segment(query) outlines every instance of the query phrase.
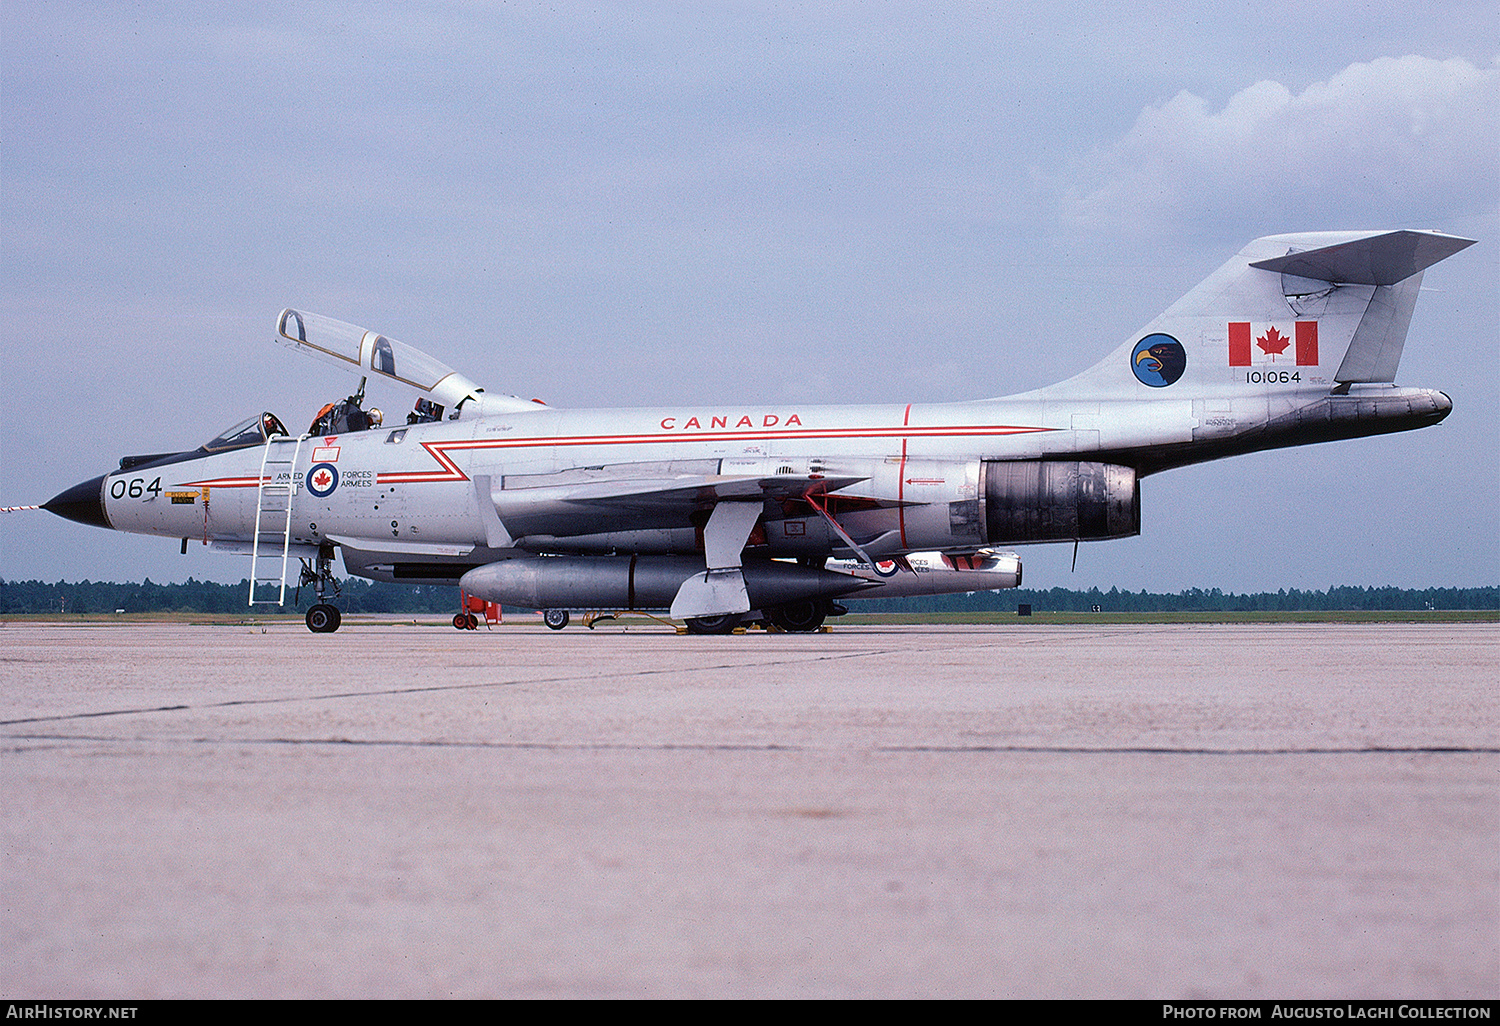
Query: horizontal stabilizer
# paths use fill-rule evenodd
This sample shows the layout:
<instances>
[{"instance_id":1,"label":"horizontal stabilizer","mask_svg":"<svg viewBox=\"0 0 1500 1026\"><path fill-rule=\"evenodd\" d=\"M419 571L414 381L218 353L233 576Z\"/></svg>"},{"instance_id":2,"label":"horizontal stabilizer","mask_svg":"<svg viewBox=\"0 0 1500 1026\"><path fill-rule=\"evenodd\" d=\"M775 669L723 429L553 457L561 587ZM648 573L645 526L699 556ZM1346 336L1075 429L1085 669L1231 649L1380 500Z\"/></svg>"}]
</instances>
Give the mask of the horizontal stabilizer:
<instances>
[{"instance_id":1,"label":"horizontal stabilizer","mask_svg":"<svg viewBox=\"0 0 1500 1026\"><path fill-rule=\"evenodd\" d=\"M1288 253L1283 256L1252 262L1250 266L1297 277L1336 284L1393 285L1470 246L1476 241L1435 232L1403 230L1369 235L1317 248Z\"/></svg>"}]
</instances>

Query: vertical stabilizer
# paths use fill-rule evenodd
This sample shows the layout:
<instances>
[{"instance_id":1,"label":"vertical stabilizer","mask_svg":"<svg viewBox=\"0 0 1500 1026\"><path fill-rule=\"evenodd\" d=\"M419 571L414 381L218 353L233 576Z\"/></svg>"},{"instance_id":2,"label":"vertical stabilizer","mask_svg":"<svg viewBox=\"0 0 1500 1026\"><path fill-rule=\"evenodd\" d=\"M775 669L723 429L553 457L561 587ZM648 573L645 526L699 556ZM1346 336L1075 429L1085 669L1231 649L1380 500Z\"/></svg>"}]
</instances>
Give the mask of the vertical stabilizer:
<instances>
[{"instance_id":1,"label":"vertical stabilizer","mask_svg":"<svg viewBox=\"0 0 1500 1026\"><path fill-rule=\"evenodd\" d=\"M1434 232L1396 231L1287 234L1257 239L1097 365L1071 379L1040 391L1043 397L1171 399L1245 394L1246 389L1331 389L1355 382L1393 382L1424 269L1472 244L1469 240Z\"/></svg>"},{"instance_id":2,"label":"vertical stabilizer","mask_svg":"<svg viewBox=\"0 0 1500 1026\"><path fill-rule=\"evenodd\" d=\"M1422 271L1396 284L1377 286L1345 355L1334 376L1338 383L1387 383L1394 382L1421 282Z\"/></svg>"}]
</instances>

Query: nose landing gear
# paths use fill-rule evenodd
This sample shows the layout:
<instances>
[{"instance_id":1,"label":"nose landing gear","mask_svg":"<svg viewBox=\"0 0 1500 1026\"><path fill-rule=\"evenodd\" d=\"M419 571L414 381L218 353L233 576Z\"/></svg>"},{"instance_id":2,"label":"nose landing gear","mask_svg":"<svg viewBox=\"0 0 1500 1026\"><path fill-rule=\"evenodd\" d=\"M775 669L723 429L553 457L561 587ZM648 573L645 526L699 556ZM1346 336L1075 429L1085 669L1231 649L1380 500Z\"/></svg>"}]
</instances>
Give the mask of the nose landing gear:
<instances>
[{"instance_id":1,"label":"nose landing gear","mask_svg":"<svg viewBox=\"0 0 1500 1026\"><path fill-rule=\"evenodd\" d=\"M320 547L314 567L306 558L301 560L302 566L298 586L298 598L302 586L312 584L319 601L305 613L306 627L313 633L331 633L337 631L341 623L341 614L337 607L324 601L325 592L330 585L336 597L341 591L331 571L331 566L334 550L332 545L326 542Z\"/></svg>"},{"instance_id":2,"label":"nose landing gear","mask_svg":"<svg viewBox=\"0 0 1500 1026\"><path fill-rule=\"evenodd\" d=\"M312 633L330 633L336 631L341 623L341 613L333 604L319 603L310 608L305 615L305 624Z\"/></svg>"}]
</instances>

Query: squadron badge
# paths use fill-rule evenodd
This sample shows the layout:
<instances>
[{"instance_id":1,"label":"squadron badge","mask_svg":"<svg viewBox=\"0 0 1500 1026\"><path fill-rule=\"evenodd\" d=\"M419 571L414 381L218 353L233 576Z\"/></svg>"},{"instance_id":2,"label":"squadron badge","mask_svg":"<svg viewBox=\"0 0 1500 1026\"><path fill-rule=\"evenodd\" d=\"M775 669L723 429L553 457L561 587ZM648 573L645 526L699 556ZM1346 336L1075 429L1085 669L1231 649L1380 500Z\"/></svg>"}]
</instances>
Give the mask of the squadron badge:
<instances>
[{"instance_id":1,"label":"squadron badge","mask_svg":"<svg viewBox=\"0 0 1500 1026\"><path fill-rule=\"evenodd\" d=\"M1181 343L1170 335L1157 333L1147 336L1138 342L1132 352L1131 363L1132 369L1138 380L1151 387L1165 387L1171 385L1181 378L1186 368L1186 352Z\"/></svg>"}]
</instances>

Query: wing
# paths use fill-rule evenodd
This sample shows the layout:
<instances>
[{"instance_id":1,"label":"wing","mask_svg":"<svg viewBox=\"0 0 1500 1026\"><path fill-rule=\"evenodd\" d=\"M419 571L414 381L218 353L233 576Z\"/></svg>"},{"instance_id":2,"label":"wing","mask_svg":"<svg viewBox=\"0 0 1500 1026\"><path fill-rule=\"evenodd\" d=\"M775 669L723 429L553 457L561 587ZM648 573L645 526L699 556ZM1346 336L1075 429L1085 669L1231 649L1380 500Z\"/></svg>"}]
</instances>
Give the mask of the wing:
<instances>
[{"instance_id":1,"label":"wing","mask_svg":"<svg viewBox=\"0 0 1500 1026\"><path fill-rule=\"evenodd\" d=\"M719 460L635 463L576 469L545 475L506 475L491 487L491 497L500 520L512 537L591 535L620 531L655 530L703 526L720 503L750 504L761 510L765 505L803 499L810 493L822 493L851 485L865 479L807 474L735 475L718 473Z\"/></svg>"}]
</instances>

